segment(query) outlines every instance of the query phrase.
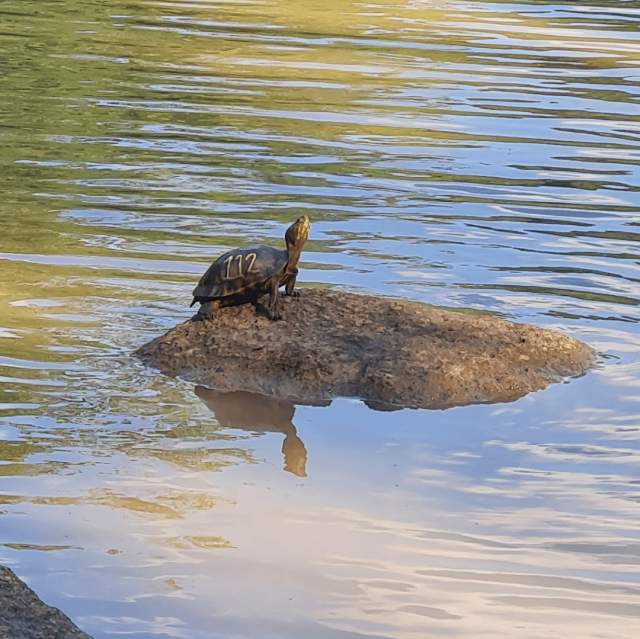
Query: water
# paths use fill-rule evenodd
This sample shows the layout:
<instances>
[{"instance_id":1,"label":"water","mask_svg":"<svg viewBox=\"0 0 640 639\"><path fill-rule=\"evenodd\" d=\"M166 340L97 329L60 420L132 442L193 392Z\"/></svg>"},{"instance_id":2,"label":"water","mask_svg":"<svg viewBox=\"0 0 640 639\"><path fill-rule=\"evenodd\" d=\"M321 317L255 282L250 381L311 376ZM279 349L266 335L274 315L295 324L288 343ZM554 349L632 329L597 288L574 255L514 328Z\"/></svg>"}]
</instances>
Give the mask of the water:
<instances>
[{"instance_id":1,"label":"water","mask_svg":"<svg viewBox=\"0 0 640 639\"><path fill-rule=\"evenodd\" d=\"M568 636L611 639L637 637L640 612L639 472L640 452L640 192L640 3L632 1L537 2L204 0L5 0L0 5L0 221L0 559L95 637L317 639ZM146 369L130 357L131 350L189 316L190 290L213 256L245 242L280 243L286 224L302 213L314 222L299 276L303 283L482 310L567 331L598 349L600 365L586 376L511 403L433 411L373 412L357 401L339 399L324 407L261 404L257 398L230 400Z\"/></svg>"}]
</instances>

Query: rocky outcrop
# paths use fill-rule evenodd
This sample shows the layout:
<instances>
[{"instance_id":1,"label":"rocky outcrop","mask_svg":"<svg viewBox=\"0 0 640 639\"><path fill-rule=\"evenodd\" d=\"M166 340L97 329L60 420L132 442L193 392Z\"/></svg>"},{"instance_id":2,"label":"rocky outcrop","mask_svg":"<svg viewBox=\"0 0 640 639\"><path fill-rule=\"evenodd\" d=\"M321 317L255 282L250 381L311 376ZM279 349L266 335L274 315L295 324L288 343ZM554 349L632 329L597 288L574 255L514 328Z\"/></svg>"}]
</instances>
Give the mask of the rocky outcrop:
<instances>
[{"instance_id":1,"label":"rocky outcrop","mask_svg":"<svg viewBox=\"0 0 640 639\"><path fill-rule=\"evenodd\" d=\"M223 391L249 391L302 403L321 402L336 396L357 396L375 408L443 408L474 403L511 401L558 380L586 372L595 357L590 347L557 331L508 322L493 316L444 310L411 302L315 289L303 289L299 298L282 298L283 320L276 322L268 320L260 308L246 305L222 309L214 320L187 321L140 348L135 354L164 373Z\"/></svg>"},{"instance_id":2,"label":"rocky outcrop","mask_svg":"<svg viewBox=\"0 0 640 639\"><path fill-rule=\"evenodd\" d=\"M69 618L60 611L43 603L33 591L29 588L8 568L0 566L0 639L90 639L90 637L74 625Z\"/></svg>"}]
</instances>

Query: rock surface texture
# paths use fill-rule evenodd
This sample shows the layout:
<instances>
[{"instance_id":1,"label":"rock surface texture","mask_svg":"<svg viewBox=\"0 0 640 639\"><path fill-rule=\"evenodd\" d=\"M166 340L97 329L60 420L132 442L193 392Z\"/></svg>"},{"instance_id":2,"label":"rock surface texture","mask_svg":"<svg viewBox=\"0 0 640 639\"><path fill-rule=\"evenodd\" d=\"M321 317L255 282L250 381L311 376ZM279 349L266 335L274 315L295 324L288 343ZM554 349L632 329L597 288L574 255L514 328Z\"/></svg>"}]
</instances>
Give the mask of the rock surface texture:
<instances>
[{"instance_id":1,"label":"rock surface texture","mask_svg":"<svg viewBox=\"0 0 640 639\"><path fill-rule=\"evenodd\" d=\"M43 603L33 591L29 588L8 568L0 566L0 639L90 639L90 637L79 629L60 611Z\"/></svg>"},{"instance_id":2,"label":"rock surface texture","mask_svg":"<svg viewBox=\"0 0 640 639\"><path fill-rule=\"evenodd\" d=\"M406 301L304 288L299 298L282 298L283 321L272 322L250 304L221 310L213 321L187 321L135 351L143 361L165 373L224 391L245 390L311 404L336 396L358 396L375 408L443 408L474 403L511 401L562 378L583 374L594 361L594 352L581 342L555 331L506 321L492 316L443 310Z\"/></svg>"}]
</instances>

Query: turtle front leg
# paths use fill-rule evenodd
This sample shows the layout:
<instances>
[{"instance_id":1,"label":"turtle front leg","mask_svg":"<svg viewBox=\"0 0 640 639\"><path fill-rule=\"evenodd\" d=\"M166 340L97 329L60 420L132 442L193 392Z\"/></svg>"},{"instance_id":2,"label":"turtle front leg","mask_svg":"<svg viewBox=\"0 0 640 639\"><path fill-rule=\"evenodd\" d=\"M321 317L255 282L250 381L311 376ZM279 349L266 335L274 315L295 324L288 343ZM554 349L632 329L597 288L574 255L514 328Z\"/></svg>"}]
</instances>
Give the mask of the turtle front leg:
<instances>
[{"instance_id":1,"label":"turtle front leg","mask_svg":"<svg viewBox=\"0 0 640 639\"><path fill-rule=\"evenodd\" d=\"M213 320L220 307L220 302L217 300L210 300L205 302L202 302L199 310L197 314L197 319L204 320Z\"/></svg>"},{"instance_id":2,"label":"turtle front leg","mask_svg":"<svg viewBox=\"0 0 640 639\"><path fill-rule=\"evenodd\" d=\"M269 291L270 295L269 299L268 312L269 318L272 320L277 320L281 319L281 315L278 306L278 301L279 297L278 294L279 283L280 285L279 277L273 277L269 284Z\"/></svg>"},{"instance_id":3,"label":"turtle front leg","mask_svg":"<svg viewBox=\"0 0 640 639\"><path fill-rule=\"evenodd\" d=\"M287 296L298 297L300 296L300 292L295 289L296 280L298 271L297 267L293 274L289 278L286 283L285 288L285 293Z\"/></svg>"}]
</instances>

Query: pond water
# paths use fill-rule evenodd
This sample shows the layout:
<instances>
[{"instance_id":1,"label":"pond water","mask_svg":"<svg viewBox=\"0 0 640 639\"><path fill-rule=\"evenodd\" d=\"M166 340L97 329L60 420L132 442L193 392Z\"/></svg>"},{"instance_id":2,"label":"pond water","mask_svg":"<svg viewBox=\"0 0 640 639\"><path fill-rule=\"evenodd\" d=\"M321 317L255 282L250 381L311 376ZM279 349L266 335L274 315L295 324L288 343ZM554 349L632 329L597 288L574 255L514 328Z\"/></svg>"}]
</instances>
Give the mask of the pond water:
<instances>
[{"instance_id":1,"label":"pond water","mask_svg":"<svg viewBox=\"0 0 640 639\"><path fill-rule=\"evenodd\" d=\"M0 10L0 556L48 602L61 608L96 639L120 636L135 638L422 639L428 637L637 637L640 612L640 36L640 2L626 1L543 2L268 0L4 0ZM245 242L280 245L286 224L303 213L314 223L301 268L300 283L491 312L513 320L560 328L591 344L600 354L598 366L586 376L509 403L436 411L376 412L349 398L321 407L295 406L242 395L230 398L150 371L129 356L133 349L189 317L190 290L213 257Z\"/></svg>"}]
</instances>

